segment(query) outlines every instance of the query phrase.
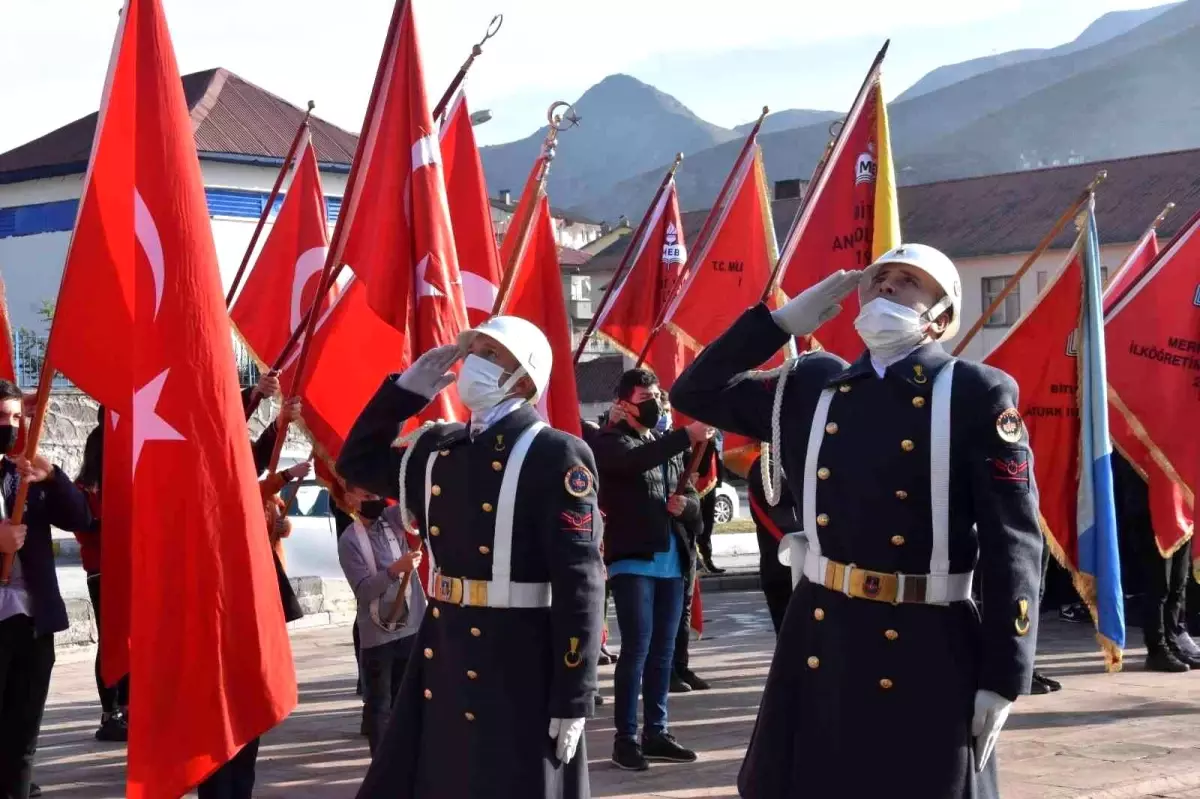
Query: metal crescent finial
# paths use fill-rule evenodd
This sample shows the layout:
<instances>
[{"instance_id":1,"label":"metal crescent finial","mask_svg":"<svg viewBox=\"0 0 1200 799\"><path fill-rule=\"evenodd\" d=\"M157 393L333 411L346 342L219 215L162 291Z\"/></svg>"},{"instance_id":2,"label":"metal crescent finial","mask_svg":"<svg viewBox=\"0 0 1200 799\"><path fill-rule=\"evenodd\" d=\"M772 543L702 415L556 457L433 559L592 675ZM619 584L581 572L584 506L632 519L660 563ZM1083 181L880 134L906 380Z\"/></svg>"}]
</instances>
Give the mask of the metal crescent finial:
<instances>
[{"instance_id":1,"label":"metal crescent finial","mask_svg":"<svg viewBox=\"0 0 1200 799\"><path fill-rule=\"evenodd\" d=\"M503 20L503 14L497 14L491 20L483 38L479 43L479 46L481 46L497 34L502 26Z\"/></svg>"},{"instance_id":2,"label":"metal crescent finial","mask_svg":"<svg viewBox=\"0 0 1200 799\"><path fill-rule=\"evenodd\" d=\"M550 126L558 131L566 130L577 125L581 122L582 118L577 115L571 104L564 101L557 101L548 108L547 116ZM561 107L567 108L565 114L559 114L555 112Z\"/></svg>"}]
</instances>

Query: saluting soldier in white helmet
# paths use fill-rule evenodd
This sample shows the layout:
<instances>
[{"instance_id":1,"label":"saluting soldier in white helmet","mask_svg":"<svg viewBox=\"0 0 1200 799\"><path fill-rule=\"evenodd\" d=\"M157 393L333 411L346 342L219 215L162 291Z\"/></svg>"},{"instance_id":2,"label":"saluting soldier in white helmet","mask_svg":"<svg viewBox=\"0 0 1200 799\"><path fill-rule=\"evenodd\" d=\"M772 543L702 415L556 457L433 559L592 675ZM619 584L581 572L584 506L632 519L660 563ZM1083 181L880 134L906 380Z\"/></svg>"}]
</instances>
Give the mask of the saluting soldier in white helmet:
<instances>
[{"instance_id":1,"label":"saluting soldier in white helmet","mask_svg":"<svg viewBox=\"0 0 1200 799\"><path fill-rule=\"evenodd\" d=\"M997 795L994 744L1014 700L1029 689L1034 662L1041 539L1032 461L1012 378L991 367L950 357L940 342L955 335L961 318L961 284L953 262L932 247L910 244L890 251L863 272L838 272L800 294L774 313L762 304L749 310L678 378L671 397L681 413L723 429L774 443L770 457L780 459L804 528L785 539L780 558L791 562L796 586L786 612L753 737L739 777L739 792L748 799L820 798L852 793L865 770L894 796L940 799ZM857 288L862 309L854 323L867 349L852 365L826 352L806 353L775 375L751 372L794 336L807 336L841 310L839 302ZM982 615L972 600L973 580L981 580Z\"/></svg>"},{"instance_id":2,"label":"saluting soldier in white helmet","mask_svg":"<svg viewBox=\"0 0 1200 799\"><path fill-rule=\"evenodd\" d=\"M357 796L375 799L580 798L590 796L583 732L584 720L593 714L602 607L601 517L596 504L596 471L591 451L580 439L544 425L534 406L549 382L553 352L542 331L524 319L501 316L489 320L461 336L458 343L426 352L406 371L385 381L354 425L336 465L347 482L400 500L422 531L433 568L429 600L388 729ZM472 414L469 423L434 425L403 447L392 447L401 426L455 380L451 367L464 358L457 380L458 395Z\"/></svg>"}]
</instances>

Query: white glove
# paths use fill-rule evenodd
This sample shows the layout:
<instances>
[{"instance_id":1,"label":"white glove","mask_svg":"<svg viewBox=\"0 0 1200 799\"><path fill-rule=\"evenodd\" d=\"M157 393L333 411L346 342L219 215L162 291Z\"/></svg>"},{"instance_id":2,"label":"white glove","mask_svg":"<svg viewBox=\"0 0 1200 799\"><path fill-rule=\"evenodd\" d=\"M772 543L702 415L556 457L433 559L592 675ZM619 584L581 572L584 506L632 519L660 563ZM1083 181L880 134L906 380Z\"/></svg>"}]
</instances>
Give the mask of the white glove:
<instances>
[{"instance_id":1,"label":"white glove","mask_svg":"<svg viewBox=\"0 0 1200 799\"><path fill-rule=\"evenodd\" d=\"M977 773L982 771L994 749L1000 732L1011 710L1013 702L991 691L982 689L976 691L974 716L972 723L972 734L975 738L975 766Z\"/></svg>"},{"instance_id":2,"label":"white glove","mask_svg":"<svg viewBox=\"0 0 1200 799\"><path fill-rule=\"evenodd\" d=\"M565 766L574 756L583 733L585 722L585 718L565 719L559 719L555 718L550 720L548 735L557 741L556 756Z\"/></svg>"},{"instance_id":3,"label":"white glove","mask_svg":"<svg viewBox=\"0 0 1200 799\"><path fill-rule=\"evenodd\" d=\"M790 300L782 307L772 312L772 318L781 329L793 336L807 336L841 311L840 301L855 290L863 273L858 270L840 270L808 288Z\"/></svg>"},{"instance_id":4,"label":"white glove","mask_svg":"<svg viewBox=\"0 0 1200 799\"><path fill-rule=\"evenodd\" d=\"M459 349L456 344L449 344L435 348L424 353L406 370L396 378L396 385L418 395L431 399L454 382L457 377L449 370L460 357Z\"/></svg>"}]
</instances>

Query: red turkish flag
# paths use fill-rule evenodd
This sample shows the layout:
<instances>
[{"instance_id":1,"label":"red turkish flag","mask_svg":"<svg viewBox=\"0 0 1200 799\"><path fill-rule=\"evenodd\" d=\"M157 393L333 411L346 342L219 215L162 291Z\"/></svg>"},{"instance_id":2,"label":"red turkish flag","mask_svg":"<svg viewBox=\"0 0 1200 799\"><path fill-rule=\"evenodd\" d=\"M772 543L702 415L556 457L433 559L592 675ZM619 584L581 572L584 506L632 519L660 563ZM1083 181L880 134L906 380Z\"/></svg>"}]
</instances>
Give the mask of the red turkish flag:
<instances>
[{"instance_id":1,"label":"red turkish flag","mask_svg":"<svg viewBox=\"0 0 1200 799\"><path fill-rule=\"evenodd\" d=\"M672 294L680 285L687 264L687 251L679 209L676 184L672 177L656 204L649 210L642 238L630 245L634 250L630 255L631 262L602 312L595 330L627 355L636 359L641 355ZM664 389L669 389L693 356L672 329L662 329L654 338L644 362L656 373Z\"/></svg>"},{"instance_id":2,"label":"red turkish flag","mask_svg":"<svg viewBox=\"0 0 1200 799\"><path fill-rule=\"evenodd\" d=\"M1151 226L1131 251L1117 271L1110 275L1103 291L1103 299L1106 313L1111 306L1137 278L1141 276L1159 254L1159 248L1156 230Z\"/></svg>"},{"instance_id":3,"label":"red turkish flag","mask_svg":"<svg viewBox=\"0 0 1200 799\"><path fill-rule=\"evenodd\" d=\"M464 296L469 325L476 325L490 318L503 273L496 241L485 177L470 120L470 116L464 93L460 93L446 114L446 120L440 131L440 142L448 203L463 286Z\"/></svg>"},{"instance_id":4,"label":"red turkish flag","mask_svg":"<svg viewBox=\"0 0 1200 799\"><path fill-rule=\"evenodd\" d=\"M770 277L778 256L766 178L760 150L756 142L735 168L735 173L726 202L708 238L690 258L687 277L667 311L666 323L690 349L697 353L728 329L746 309L758 303ZM777 307L781 298L778 293L769 300L772 307Z\"/></svg>"},{"instance_id":5,"label":"red turkish flag","mask_svg":"<svg viewBox=\"0 0 1200 799\"><path fill-rule=\"evenodd\" d=\"M535 324L547 337L552 348L553 364L548 387L539 400L538 409L551 426L581 437L579 401L573 366L570 325L566 309L554 230L549 208L549 201L544 192L536 192L528 239L513 267L515 274L510 292L500 314L521 317Z\"/></svg>"},{"instance_id":6,"label":"red turkish flag","mask_svg":"<svg viewBox=\"0 0 1200 799\"><path fill-rule=\"evenodd\" d=\"M334 237L342 251L335 253L334 263L347 263L367 288L368 305L388 324L407 335L422 331L412 344L415 356L434 346L454 340L466 326L466 314L441 165L441 151L425 94L425 84L411 1L397 0L355 159L337 224L345 227L344 242ZM431 303L418 302L423 298L433 299Z\"/></svg>"},{"instance_id":7,"label":"red turkish flag","mask_svg":"<svg viewBox=\"0 0 1200 799\"><path fill-rule=\"evenodd\" d=\"M50 363L116 413L116 428L105 447L129 445L130 467L123 481L111 470L105 482L106 496L123 482L128 487L132 529L137 531L131 570L131 681L139 686L132 696L126 796L179 797L211 773L247 742L279 723L297 702L295 674L241 404L228 321L191 124L160 0L128 0L123 11L98 122L96 138L48 346Z\"/></svg>"},{"instance_id":8,"label":"red turkish flag","mask_svg":"<svg viewBox=\"0 0 1200 799\"><path fill-rule=\"evenodd\" d=\"M1020 412L1027 427L1040 499L1040 508L1048 541L1057 558L1073 571L1078 567L1078 536L1076 512L1080 446L1080 424L1078 398L1079 366L1076 350L1077 332L1082 312L1083 290L1082 257L1077 246L1068 256L1067 263L1037 298L1036 302L984 361L1012 376L1020 388ZM1006 468L1005 463L995 463L994 469Z\"/></svg>"},{"instance_id":9,"label":"red turkish flag","mask_svg":"<svg viewBox=\"0 0 1200 799\"><path fill-rule=\"evenodd\" d=\"M1109 420L1113 439L1147 477L1151 488L1151 512L1160 551L1169 552L1178 547L1193 528L1196 484L1200 477L1200 436L1189 434L1200 415L1200 213L1181 230L1148 270L1133 270L1133 278L1123 293L1107 291L1105 328L1110 407L1116 411ZM1200 559L1195 560L1195 570L1200 574Z\"/></svg>"},{"instance_id":10,"label":"red turkish flag","mask_svg":"<svg viewBox=\"0 0 1200 799\"><path fill-rule=\"evenodd\" d=\"M7 306L5 285L0 278L0 336L3 336L3 346L0 346L0 378L17 383L13 353L13 336Z\"/></svg>"},{"instance_id":11,"label":"red turkish flag","mask_svg":"<svg viewBox=\"0 0 1200 799\"><path fill-rule=\"evenodd\" d=\"M274 363L295 330L302 324L315 299L327 253L328 241L326 209L315 150L310 137L298 162L278 215L250 274L238 295L230 314L233 324L259 363ZM320 307L323 313L338 292L332 287Z\"/></svg>"},{"instance_id":12,"label":"red turkish flag","mask_svg":"<svg viewBox=\"0 0 1200 799\"><path fill-rule=\"evenodd\" d=\"M877 76L863 97L861 104L852 108L844 130L824 170L812 187L813 195L806 200L804 210L784 249L781 288L791 298L837 271L863 269L877 257L900 243L887 129L881 88ZM815 337L822 348L852 362L863 352L863 342L852 324L859 312L857 293L842 300L843 312L821 326ZM802 339L798 345L806 348L811 343Z\"/></svg>"}]
</instances>

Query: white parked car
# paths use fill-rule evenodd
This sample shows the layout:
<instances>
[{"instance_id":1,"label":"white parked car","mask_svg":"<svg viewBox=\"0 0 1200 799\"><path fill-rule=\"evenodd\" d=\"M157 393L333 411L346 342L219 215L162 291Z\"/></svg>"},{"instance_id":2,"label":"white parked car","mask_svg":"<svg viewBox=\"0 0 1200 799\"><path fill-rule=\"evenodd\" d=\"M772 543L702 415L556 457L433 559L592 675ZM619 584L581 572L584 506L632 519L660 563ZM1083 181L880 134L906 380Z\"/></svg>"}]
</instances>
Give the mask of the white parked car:
<instances>
[{"instance_id":1,"label":"white parked car","mask_svg":"<svg viewBox=\"0 0 1200 799\"><path fill-rule=\"evenodd\" d=\"M728 482L723 482L715 489L716 497L714 516L714 523L719 524L725 524L741 516L741 503L736 488Z\"/></svg>"}]
</instances>

